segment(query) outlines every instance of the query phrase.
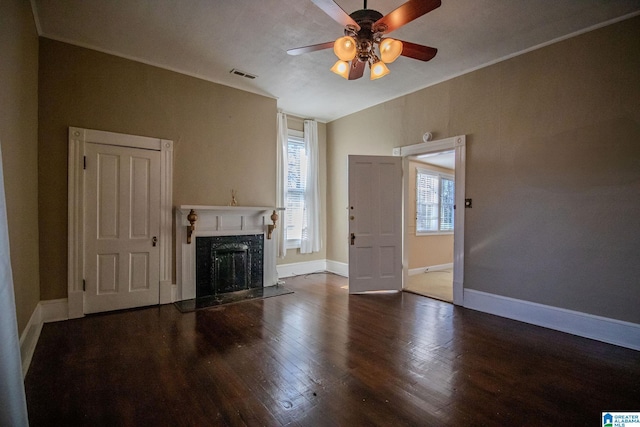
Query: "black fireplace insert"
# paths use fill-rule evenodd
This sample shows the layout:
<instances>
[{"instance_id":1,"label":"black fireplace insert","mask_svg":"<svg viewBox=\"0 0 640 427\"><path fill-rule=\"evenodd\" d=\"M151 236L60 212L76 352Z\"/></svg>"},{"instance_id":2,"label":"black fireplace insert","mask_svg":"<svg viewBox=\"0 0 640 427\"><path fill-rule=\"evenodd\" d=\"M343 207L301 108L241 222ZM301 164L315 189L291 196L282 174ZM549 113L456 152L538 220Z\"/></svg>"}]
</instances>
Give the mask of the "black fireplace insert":
<instances>
[{"instance_id":1,"label":"black fireplace insert","mask_svg":"<svg viewBox=\"0 0 640 427\"><path fill-rule=\"evenodd\" d=\"M262 233L252 235L210 236L196 238L196 298L206 297L219 294L263 287L264 237Z\"/></svg>"}]
</instances>

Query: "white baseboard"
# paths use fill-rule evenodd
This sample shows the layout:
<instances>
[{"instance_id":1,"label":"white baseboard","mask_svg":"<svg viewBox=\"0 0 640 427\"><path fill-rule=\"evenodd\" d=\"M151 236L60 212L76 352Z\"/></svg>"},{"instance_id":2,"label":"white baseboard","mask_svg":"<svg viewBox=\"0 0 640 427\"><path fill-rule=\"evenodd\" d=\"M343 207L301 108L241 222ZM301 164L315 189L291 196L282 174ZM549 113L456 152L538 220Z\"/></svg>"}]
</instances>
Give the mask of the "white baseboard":
<instances>
[{"instance_id":1,"label":"white baseboard","mask_svg":"<svg viewBox=\"0 0 640 427\"><path fill-rule=\"evenodd\" d=\"M327 271L344 277L348 277L348 265L349 264L325 259L323 260L319 260L286 264L277 265L278 278L290 277L298 275L309 274L320 271Z\"/></svg>"},{"instance_id":2,"label":"white baseboard","mask_svg":"<svg viewBox=\"0 0 640 427\"><path fill-rule=\"evenodd\" d=\"M63 299L40 301L34 310L19 340L21 356L23 378L26 376L41 332L44 323L64 320L68 320L68 303L67 298Z\"/></svg>"},{"instance_id":3,"label":"white baseboard","mask_svg":"<svg viewBox=\"0 0 640 427\"><path fill-rule=\"evenodd\" d=\"M19 343L20 348L23 378L26 377L36 345L38 341L42 327L41 305L37 304L27 324L20 337Z\"/></svg>"},{"instance_id":4,"label":"white baseboard","mask_svg":"<svg viewBox=\"0 0 640 427\"><path fill-rule=\"evenodd\" d=\"M315 260L313 261L301 262L286 264L282 264L276 266L278 278L290 277L300 275L308 274L320 271L324 271L327 269L327 265L326 260Z\"/></svg>"},{"instance_id":5,"label":"white baseboard","mask_svg":"<svg viewBox=\"0 0 640 427\"><path fill-rule=\"evenodd\" d=\"M42 323L46 323L65 320L69 320L68 309L68 301L66 297L61 299L40 301L39 305L41 306Z\"/></svg>"},{"instance_id":6,"label":"white baseboard","mask_svg":"<svg viewBox=\"0 0 640 427\"><path fill-rule=\"evenodd\" d=\"M469 289L464 289L464 307L564 332L640 351L640 324L633 323L545 305L511 298Z\"/></svg>"},{"instance_id":7,"label":"white baseboard","mask_svg":"<svg viewBox=\"0 0 640 427\"><path fill-rule=\"evenodd\" d=\"M436 265L424 267L415 268L411 269L408 270L408 275L410 276L425 273L429 271L436 271L440 270L453 269L453 263L448 263L446 264Z\"/></svg>"},{"instance_id":8,"label":"white baseboard","mask_svg":"<svg viewBox=\"0 0 640 427\"><path fill-rule=\"evenodd\" d=\"M348 273L349 271L348 267L348 263L345 263L331 260L327 260L327 271L331 272L344 277L348 277Z\"/></svg>"}]
</instances>

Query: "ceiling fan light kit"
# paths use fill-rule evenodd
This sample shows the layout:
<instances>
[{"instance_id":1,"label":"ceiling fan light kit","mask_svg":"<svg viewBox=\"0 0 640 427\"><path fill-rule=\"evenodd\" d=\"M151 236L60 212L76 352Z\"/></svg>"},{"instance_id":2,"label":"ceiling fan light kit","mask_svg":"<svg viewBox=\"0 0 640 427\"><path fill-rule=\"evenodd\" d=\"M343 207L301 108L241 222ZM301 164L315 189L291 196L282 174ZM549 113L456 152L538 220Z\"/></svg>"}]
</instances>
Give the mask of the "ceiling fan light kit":
<instances>
[{"instance_id":1,"label":"ceiling fan light kit","mask_svg":"<svg viewBox=\"0 0 640 427\"><path fill-rule=\"evenodd\" d=\"M403 43L397 40L390 38L385 38L380 42L379 47L381 54L381 60L385 63L391 63L395 61L401 54L403 49Z\"/></svg>"},{"instance_id":2,"label":"ceiling fan light kit","mask_svg":"<svg viewBox=\"0 0 640 427\"><path fill-rule=\"evenodd\" d=\"M344 26L344 36L339 38L334 42L329 42L287 50L290 55L297 55L333 47L334 52L339 59L330 70L348 80L354 80L363 76L365 65L369 64L371 81L386 75L390 72L386 64L394 62L400 55L427 62L435 56L437 49L430 47L402 41L382 36L435 9L441 5L441 0L409 0L388 14L384 16L379 12L371 9L367 9L367 2L364 0L364 9L348 14L333 0L311 0L321 9L337 22Z\"/></svg>"},{"instance_id":3,"label":"ceiling fan light kit","mask_svg":"<svg viewBox=\"0 0 640 427\"><path fill-rule=\"evenodd\" d=\"M344 36L337 39L334 43L334 52L338 58L342 61L350 61L354 59L357 53L356 40L352 37L348 36Z\"/></svg>"},{"instance_id":4,"label":"ceiling fan light kit","mask_svg":"<svg viewBox=\"0 0 640 427\"><path fill-rule=\"evenodd\" d=\"M378 61L369 66L371 71L370 79L373 80L386 76L390 71L383 61Z\"/></svg>"},{"instance_id":5,"label":"ceiling fan light kit","mask_svg":"<svg viewBox=\"0 0 640 427\"><path fill-rule=\"evenodd\" d=\"M349 63L345 61L341 60L338 60L331 69L331 71L340 76L346 79L348 79L349 75Z\"/></svg>"}]
</instances>

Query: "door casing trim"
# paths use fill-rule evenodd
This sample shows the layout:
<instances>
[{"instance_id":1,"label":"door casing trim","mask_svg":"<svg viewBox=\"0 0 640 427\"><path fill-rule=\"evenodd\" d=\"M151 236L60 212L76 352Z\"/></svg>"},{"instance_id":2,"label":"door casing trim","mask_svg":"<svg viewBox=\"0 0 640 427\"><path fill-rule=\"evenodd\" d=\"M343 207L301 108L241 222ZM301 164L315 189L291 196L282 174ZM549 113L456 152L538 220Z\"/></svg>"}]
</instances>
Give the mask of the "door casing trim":
<instances>
[{"instance_id":1,"label":"door casing trim","mask_svg":"<svg viewBox=\"0 0 640 427\"><path fill-rule=\"evenodd\" d=\"M160 234L159 238L160 256L160 304L171 302L172 268L172 190L173 168L173 141L169 140L73 127L69 127L68 138L68 299L69 319L84 317L84 298L83 283L85 267L84 252L84 168L85 142L161 151L161 161L160 170L161 178Z\"/></svg>"}]
</instances>

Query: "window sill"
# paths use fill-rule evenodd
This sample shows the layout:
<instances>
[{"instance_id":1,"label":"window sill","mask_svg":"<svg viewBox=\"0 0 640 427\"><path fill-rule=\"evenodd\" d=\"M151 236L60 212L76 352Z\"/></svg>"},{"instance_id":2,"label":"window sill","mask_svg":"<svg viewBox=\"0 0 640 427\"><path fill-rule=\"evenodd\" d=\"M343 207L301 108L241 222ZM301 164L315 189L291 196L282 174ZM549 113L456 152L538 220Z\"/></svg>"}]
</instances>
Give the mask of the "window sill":
<instances>
[{"instance_id":1,"label":"window sill","mask_svg":"<svg viewBox=\"0 0 640 427\"><path fill-rule=\"evenodd\" d=\"M415 235L418 236L426 236L445 235L453 235L454 233L454 231L434 231L432 232L416 232Z\"/></svg>"},{"instance_id":2,"label":"window sill","mask_svg":"<svg viewBox=\"0 0 640 427\"><path fill-rule=\"evenodd\" d=\"M301 246L301 241L299 240L287 240L286 247L286 249L299 249Z\"/></svg>"}]
</instances>

